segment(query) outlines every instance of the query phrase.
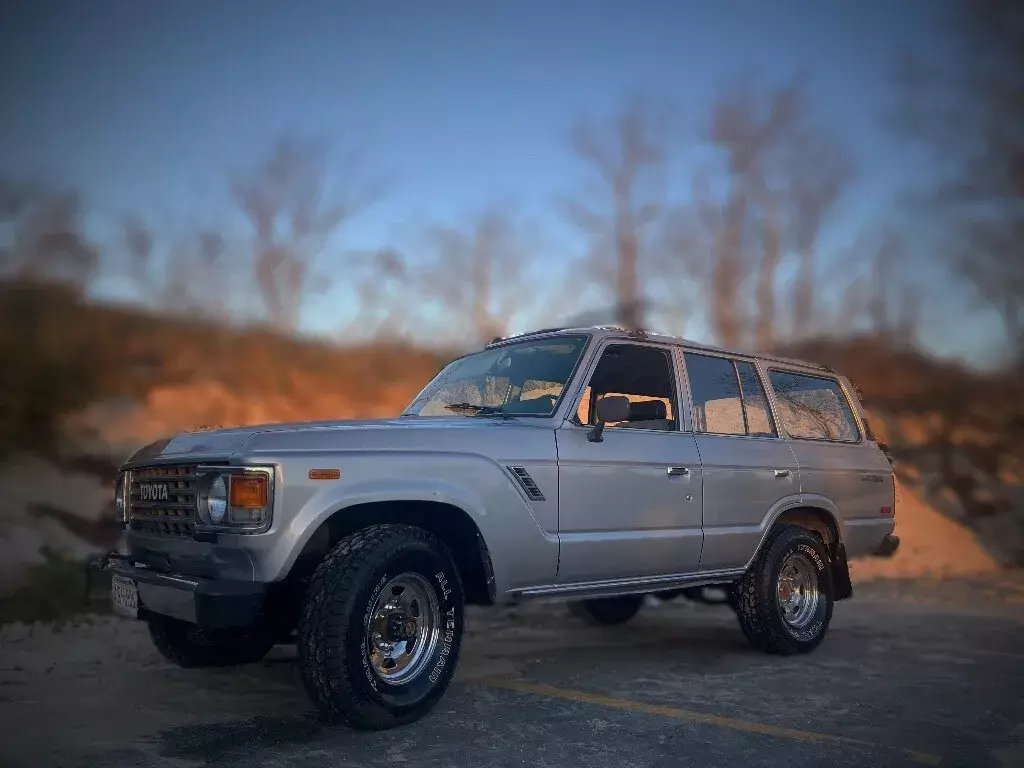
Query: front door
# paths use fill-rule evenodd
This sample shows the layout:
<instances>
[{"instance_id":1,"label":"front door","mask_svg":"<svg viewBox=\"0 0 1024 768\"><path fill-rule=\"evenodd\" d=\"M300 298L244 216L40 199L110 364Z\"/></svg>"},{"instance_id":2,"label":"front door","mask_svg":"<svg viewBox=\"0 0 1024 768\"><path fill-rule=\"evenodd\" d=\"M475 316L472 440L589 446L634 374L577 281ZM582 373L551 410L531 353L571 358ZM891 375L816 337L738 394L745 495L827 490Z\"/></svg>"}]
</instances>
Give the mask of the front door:
<instances>
[{"instance_id":1,"label":"front door","mask_svg":"<svg viewBox=\"0 0 1024 768\"><path fill-rule=\"evenodd\" d=\"M761 380L753 363L716 355L687 352L683 355L690 389L694 430L703 468L704 490L704 545L700 563L700 571L742 568L754 554L773 510L789 501L798 502L800 491L798 464L788 443L779 437Z\"/></svg>"},{"instance_id":2,"label":"front door","mask_svg":"<svg viewBox=\"0 0 1024 768\"><path fill-rule=\"evenodd\" d=\"M559 527L560 551L557 581L562 584L621 578L625 579L685 573L695 570L700 558L702 539L701 463L693 435L683 430L679 393L672 349L660 345L616 342L605 345L592 369L575 416L556 432L559 468ZM627 421L606 424L599 443L588 439L596 422L596 403L601 396L626 396L631 402Z\"/></svg>"}]
</instances>

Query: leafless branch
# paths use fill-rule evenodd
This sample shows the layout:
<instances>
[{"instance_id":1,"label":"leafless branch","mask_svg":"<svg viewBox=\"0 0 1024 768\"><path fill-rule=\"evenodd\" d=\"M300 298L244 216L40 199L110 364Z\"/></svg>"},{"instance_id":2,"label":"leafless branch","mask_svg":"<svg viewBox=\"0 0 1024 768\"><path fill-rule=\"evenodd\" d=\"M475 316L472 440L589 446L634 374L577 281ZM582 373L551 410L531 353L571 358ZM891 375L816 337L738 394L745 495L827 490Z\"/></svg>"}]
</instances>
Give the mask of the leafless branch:
<instances>
[{"instance_id":1,"label":"leafless branch","mask_svg":"<svg viewBox=\"0 0 1024 768\"><path fill-rule=\"evenodd\" d=\"M327 186L326 164L329 152L325 143L286 137L274 144L267 155L250 171L236 175L232 182L233 198L253 228L253 272L268 319L273 325L289 330L294 329L303 302L310 287L314 264L331 238L343 224L376 199L380 190L374 187L351 188L339 197L330 195Z\"/></svg>"},{"instance_id":2,"label":"leafless branch","mask_svg":"<svg viewBox=\"0 0 1024 768\"><path fill-rule=\"evenodd\" d=\"M531 247L526 226L508 211L493 206L474 215L466 229L434 224L424 235L425 257L410 277L424 294L443 305L458 334L480 342L507 333L514 318L529 313L538 293L531 288L532 270L536 263L537 248Z\"/></svg>"},{"instance_id":3,"label":"leafless branch","mask_svg":"<svg viewBox=\"0 0 1024 768\"><path fill-rule=\"evenodd\" d=\"M16 278L58 282L80 291L87 287L100 266L100 253L85 235L81 219L83 208L80 196L75 191L45 188L39 185L19 184L9 181L0 181L0 199L2 203L0 222L5 223L10 233L8 245L0 247L0 271Z\"/></svg>"},{"instance_id":4,"label":"leafless branch","mask_svg":"<svg viewBox=\"0 0 1024 768\"><path fill-rule=\"evenodd\" d=\"M641 203L637 200L644 182L664 167L667 151L664 119L642 101L633 99L603 124L584 121L577 124L572 135L572 145L578 157L594 170L603 183L608 206L603 213L576 201L567 206L568 217L584 231L590 240L590 262L598 261L609 250L614 263L614 278L600 266L592 271L615 292L619 309L619 321L630 327L640 327L644 323L641 277L642 230L657 219L661 210L656 202Z\"/></svg>"}]
</instances>

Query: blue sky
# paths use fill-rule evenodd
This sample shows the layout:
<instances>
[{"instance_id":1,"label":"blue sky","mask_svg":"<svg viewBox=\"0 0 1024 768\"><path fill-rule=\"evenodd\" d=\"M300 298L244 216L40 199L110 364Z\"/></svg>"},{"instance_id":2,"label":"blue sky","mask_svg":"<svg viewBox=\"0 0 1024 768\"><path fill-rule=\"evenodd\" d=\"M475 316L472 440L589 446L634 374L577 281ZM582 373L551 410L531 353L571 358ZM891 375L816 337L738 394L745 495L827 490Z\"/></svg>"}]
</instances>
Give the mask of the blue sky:
<instances>
[{"instance_id":1,"label":"blue sky","mask_svg":"<svg viewBox=\"0 0 1024 768\"><path fill-rule=\"evenodd\" d=\"M890 98L893 59L904 48L936 46L928 31L941 4L924 0L853 2L631 0L627 2L456 1L184 0L180 2L51 2L6 6L0 27L0 90L5 116L0 127L0 171L17 176L44 176L80 187L89 202L91 230L101 239L114 236L114 222L125 213L139 213L174 227L208 220L223 204L226 173L257 158L273 138L288 130L327 138L339 147L357 149L370 167L396 179L387 197L344 231L346 248L371 248L406 238L418 222L436 219L457 221L496 198L512 200L525 212L548 217L554 195L576 190L585 171L568 150L567 132L577 117L605 113L635 90L670 100L693 128L721 84L743 73L774 83L804 69L821 117L852 142L859 174L830 233L836 246L847 244L861 231L890 217L902 192L928 169L893 138L879 118ZM928 315L928 341L942 353L968 354L990 333L991 317ZM312 304L303 318L309 330L328 330L335 322L341 290ZM563 261L583 246L553 220L552 259ZM99 289L115 295L125 286L108 275Z\"/></svg>"}]
</instances>

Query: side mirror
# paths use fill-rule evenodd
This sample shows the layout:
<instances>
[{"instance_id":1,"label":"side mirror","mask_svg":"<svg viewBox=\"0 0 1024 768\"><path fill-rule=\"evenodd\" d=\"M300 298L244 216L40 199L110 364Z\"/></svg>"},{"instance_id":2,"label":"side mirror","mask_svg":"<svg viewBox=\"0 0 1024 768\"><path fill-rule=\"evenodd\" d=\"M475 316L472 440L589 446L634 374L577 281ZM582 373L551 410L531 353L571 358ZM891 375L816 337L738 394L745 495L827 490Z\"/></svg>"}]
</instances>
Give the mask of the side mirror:
<instances>
[{"instance_id":1,"label":"side mirror","mask_svg":"<svg viewBox=\"0 0 1024 768\"><path fill-rule=\"evenodd\" d=\"M590 442L602 442L605 422L620 422L629 420L631 407L628 398L616 395L603 397L597 401L596 408L597 421L587 437Z\"/></svg>"}]
</instances>

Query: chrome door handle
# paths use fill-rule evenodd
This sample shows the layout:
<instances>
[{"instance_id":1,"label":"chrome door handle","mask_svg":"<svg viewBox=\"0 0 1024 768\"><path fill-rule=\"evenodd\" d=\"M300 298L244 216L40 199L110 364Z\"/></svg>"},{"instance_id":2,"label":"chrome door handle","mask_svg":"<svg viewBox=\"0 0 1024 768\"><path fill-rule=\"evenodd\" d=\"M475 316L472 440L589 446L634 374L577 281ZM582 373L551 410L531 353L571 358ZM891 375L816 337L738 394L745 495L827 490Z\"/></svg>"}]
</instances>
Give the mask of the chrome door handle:
<instances>
[{"instance_id":1,"label":"chrome door handle","mask_svg":"<svg viewBox=\"0 0 1024 768\"><path fill-rule=\"evenodd\" d=\"M686 467L673 466L669 466L667 469L667 474L670 476L686 476L690 474L690 470Z\"/></svg>"},{"instance_id":2,"label":"chrome door handle","mask_svg":"<svg viewBox=\"0 0 1024 768\"><path fill-rule=\"evenodd\" d=\"M789 477L791 473L790 470L777 469L773 472L776 478L782 478Z\"/></svg>"}]
</instances>

